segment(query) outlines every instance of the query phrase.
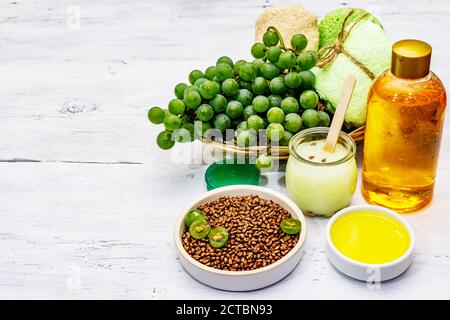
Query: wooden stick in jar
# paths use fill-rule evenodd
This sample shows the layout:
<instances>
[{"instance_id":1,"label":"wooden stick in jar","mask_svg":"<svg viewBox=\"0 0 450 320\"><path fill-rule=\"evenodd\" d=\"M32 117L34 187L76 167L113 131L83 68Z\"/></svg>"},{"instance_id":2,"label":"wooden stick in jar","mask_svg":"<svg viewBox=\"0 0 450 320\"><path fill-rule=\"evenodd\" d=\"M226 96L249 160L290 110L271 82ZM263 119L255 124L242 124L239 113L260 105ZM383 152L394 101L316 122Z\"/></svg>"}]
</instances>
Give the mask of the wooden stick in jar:
<instances>
[{"instance_id":1,"label":"wooden stick in jar","mask_svg":"<svg viewBox=\"0 0 450 320\"><path fill-rule=\"evenodd\" d=\"M328 152L334 152L344 120L347 109L351 99L354 87L356 83L356 76L351 75L346 78L338 105L337 106L327 137L326 142L324 146L324 150Z\"/></svg>"}]
</instances>

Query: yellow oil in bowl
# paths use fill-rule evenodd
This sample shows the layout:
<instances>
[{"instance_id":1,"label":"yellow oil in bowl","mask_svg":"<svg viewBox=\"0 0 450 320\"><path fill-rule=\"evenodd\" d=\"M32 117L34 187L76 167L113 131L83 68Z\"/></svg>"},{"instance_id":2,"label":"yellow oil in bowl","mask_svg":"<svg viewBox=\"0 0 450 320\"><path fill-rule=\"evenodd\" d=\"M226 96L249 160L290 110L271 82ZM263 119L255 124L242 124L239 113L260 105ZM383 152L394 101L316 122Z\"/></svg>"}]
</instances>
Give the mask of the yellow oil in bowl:
<instances>
[{"instance_id":1,"label":"yellow oil in bowl","mask_svg":"<svg viewBox=\"0 0 450 320\"><path fill-rule=\"evenodd\" d=\"M390 215L379 212L371 211L356 211L344 215L338 218L331 227L330 232L331 240L337 250L347 257L356 261L368 264L383 264L391 262L399 258L404 255L410 246L411 240L408 229L399 221Z\"/></svg>"}]
</instances>

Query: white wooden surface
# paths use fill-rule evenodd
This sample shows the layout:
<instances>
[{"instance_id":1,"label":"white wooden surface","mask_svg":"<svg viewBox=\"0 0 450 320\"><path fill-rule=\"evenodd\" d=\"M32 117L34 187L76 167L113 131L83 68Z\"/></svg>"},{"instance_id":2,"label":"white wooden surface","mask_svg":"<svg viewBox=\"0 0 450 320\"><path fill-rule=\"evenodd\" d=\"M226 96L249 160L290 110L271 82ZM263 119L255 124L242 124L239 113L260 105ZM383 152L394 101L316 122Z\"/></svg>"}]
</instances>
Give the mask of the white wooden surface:
<instances>
[{"instance_id":1,"label":"white wooden surface","mask_svg":"<svg viewBox=\"0 0 450 320\"><path fill-rule=\"evenodd\" d=\"M447 120L441 153L435 199L431 206L419 213L407 217L416 231L417 247L412 267L406 274L373 290L340 274L330 266L323 251L325 219L307 219L310 227L304 258L294 272L278 284L255 292L233 293L214 290L197 282L184 272L176 258L172 237L173 224L179 210L204 191L203 179L204 167L197 165L176 165L171 163L170 154L159 150L153 140L161 128L148 124L146 113L150 105L165 105L172 95L172 85L185 80L189 69L206 67L224 54L237 58L247 58L253 35L253 22L262 8L281 2L269 0L234 1L188 1L180 0L150 1L89 0L67 1L47 0L43 1L1 0L0 5L0 298L137 298L141 299L190 298L308 299L315 298L450 298L450 124ZM434 46L433 68L448 86L450 79L448 56L450 41L445 32L449 29L450 0L331 1L304 0L297 2L321 16L336 7L362 5L377 14L394 40L413 37L427 40ZM80 29L70 18L78 7L81 11ZM276 175L268 180L270 185L285 192ZM353 203L364 203L358 191Z\"/></svg>"}]
</instances>

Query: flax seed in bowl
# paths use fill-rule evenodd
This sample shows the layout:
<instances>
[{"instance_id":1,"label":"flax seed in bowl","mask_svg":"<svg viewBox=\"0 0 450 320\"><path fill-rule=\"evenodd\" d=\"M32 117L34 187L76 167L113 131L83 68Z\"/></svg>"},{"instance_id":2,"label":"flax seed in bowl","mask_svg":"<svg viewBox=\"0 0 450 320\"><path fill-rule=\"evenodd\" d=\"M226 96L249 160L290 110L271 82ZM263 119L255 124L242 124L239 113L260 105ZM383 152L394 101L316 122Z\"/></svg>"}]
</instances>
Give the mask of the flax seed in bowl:
<instances>
[{"instance_id":1,"label":"flax seed in bowl","mask_svg":"<svg viewBox=\"0 0 450 320\"><path fill-rule=\"evenodd\" d=\"M302 253L301 249L306 236L306 221L301 211L292 201L282 194L267 188L244 185L237 185L216 189L203 195L181 213L175 228L175 240L181 262L185 269L195 278L201 282L216 288L233 291L245 291L257 289L270 285L282 279L293 270L301 259ZM202 210L206 215L207 222L212 228L224 227L228 230L229 238L226 244L220 248L213 248L209 243L208 238L198 240L193 238L185 227L183 220L187 213L195 209ZM283 220L290 217L300 220L302 229L298 235L287 235L281 231L280 224Z\"/></svg>"}]
</instances>

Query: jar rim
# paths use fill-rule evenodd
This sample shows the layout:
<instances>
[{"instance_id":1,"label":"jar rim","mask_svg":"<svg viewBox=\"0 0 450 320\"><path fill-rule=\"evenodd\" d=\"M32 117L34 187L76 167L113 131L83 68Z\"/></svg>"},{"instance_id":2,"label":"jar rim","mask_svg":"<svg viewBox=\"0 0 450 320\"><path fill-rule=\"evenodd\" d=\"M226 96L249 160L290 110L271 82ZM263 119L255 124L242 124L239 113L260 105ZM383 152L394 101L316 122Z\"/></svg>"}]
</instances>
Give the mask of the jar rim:
<instances>
[{"instance_id":1,"label":"jar rim","mask_svg":"<svg viewBox=\"0 0 450 320\"><path fill-rule=\"evenodd\" d=\"M317 134L323 134L327 135L330 127L315 127L300 131L292 137L289 143L289 154L299 161L310 165L317 166L333 166L337 165L342 164L354 158L356 153L356 144L354 140L351 136L344 132L340 130L338 144L340 140L344 141L344 146L347 150L346 156L337 160L329 162L324 163L314 162L300 156L297 151L296 148L301 142L302 139L310 135Z\"/></svg>"}]
</instances>

